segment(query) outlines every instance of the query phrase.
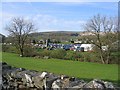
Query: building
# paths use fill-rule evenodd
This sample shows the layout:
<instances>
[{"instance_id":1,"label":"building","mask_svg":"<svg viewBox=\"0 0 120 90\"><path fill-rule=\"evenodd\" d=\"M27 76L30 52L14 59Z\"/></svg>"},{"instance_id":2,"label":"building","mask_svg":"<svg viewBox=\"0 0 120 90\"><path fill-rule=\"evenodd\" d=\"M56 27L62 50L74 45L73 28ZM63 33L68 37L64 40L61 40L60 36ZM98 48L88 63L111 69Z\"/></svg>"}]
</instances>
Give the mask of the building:
<instances>
[{"instance_id":1,"label":"building","mask_svg":"<svg viewBox=\"0 0 120 90\"><path fill-rule=\"evenodd\" d=\"M92 51L94 46L93 44L81 44L80 48L84 48L84 51Z\"/></svg>"}]
</instances>

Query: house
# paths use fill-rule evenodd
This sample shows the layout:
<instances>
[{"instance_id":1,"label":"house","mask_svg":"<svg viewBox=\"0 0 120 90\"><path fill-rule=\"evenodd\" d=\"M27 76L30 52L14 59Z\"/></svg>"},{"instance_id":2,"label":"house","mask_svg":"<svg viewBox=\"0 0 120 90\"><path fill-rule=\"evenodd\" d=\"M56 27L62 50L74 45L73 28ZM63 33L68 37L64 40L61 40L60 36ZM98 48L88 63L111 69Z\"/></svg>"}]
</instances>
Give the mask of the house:
<instances>
[{"instance_id":1,"label":"house","mask_svg":"<svg viewBox=\"0 0 120 90\"><path fill-rule=\"evenodd\" d=\"M83 42L81 41L74 41L74 44L81 44Z\"/></svg>"},{"instance_id":2,"label":"house","mask_svg":"<svg viewBox=\"0 0 120 90\"><path fill-rule=\"evenodd\" d=\"M93 44L81 44L80 48L83 48L85 52L86 51L92 51L94 46Z\"/></svg>"},{"instance_id":3,"label":"house","mask_svg":"<svg viewBox=\"0 0 120 90\"><path fill-rule=\"evenodd\" d=\"M42 39L37 42L40 44L44 44L46 42Z\"/></svg>"},{"instance_id":4,"label":"house","mask_svg":"<svg viewBox=\"0 0 120 90\"><path fill-rule=\"evenodd\" d=\"M105 51L109 50L108 49L108 46L102 46L102 50Z\"/></svg>"}]
</instances>

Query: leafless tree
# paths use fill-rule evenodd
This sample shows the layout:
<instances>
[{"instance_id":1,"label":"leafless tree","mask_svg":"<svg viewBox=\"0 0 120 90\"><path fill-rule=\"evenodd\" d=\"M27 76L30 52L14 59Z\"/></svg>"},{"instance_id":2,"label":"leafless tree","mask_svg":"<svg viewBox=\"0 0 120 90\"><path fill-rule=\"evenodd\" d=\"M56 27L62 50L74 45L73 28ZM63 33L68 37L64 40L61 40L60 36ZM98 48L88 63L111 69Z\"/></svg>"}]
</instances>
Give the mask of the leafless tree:
<instances>
[{"instance_id":1,"label":"leafless tree","mask_svg":"<svg viewBox=\"0 0 120 90\"><path fill-rule=\"evenodd\" d=\"M114 19L112 18L108 18L105 16L100 16L99 14L93 17L93 18L88 21L84 27L87 32L90 33L87 37L86 35L85 38L89 43L94 44L97 48L97 53L98 51L101 58L102 63L107 64L109 63L111 54L111 50L113 46L113 44L116 40L117 41L116 35L115 30L116 32L116 26L118 26L114 23ZM105 49L104 51L103 46L107 48Z\"/></svg>"},{"instance_id":2,"label":"leafless tree","mask_svg":"<svg viewBox=\"0 0 120 90\"><path fill-rule=\"evenodd\" d=\"M19 51L21 56L24 56L24 50L25 44L28 38L29 33L30 33L35 30L35 26L34 25L31 21L27 20L23 19L25 18L18 17L16 18L14 18L12 19L10 24L5 27L7 28L5 28L10 34L14 39L13 43L14 43L16 47Z\"/></svg>"}]
</instances>

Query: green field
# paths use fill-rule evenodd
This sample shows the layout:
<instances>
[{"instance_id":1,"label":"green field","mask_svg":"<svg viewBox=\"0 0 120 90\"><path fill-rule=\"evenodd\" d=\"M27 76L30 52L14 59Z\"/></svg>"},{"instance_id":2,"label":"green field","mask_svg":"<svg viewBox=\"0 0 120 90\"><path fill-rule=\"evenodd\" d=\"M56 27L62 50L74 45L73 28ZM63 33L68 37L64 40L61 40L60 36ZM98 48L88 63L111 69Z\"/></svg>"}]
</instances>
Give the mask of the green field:
<instances>
[{"instance_id":1,"label":"green field","mask_svg":"<svg viewBox=\"0 0 120 90\"><path fill-rule=\"evenodd\" d=\"M20 67L32 70L43 71L54 72L52 73L59 74L63 74L71 76L73 76L84 79L88 80L96 78L99 79L105 80L114 81L116 82L118 79L118 66L115 64L102 64L86 62L72 61L66 60L50 59L37 59L29 57L20 57L16 54L10 53L4 53L6 52L2 53L3 57L2 55L2 61L6 62L11 65L16 67Z\"/></svg>"}]
</instances>

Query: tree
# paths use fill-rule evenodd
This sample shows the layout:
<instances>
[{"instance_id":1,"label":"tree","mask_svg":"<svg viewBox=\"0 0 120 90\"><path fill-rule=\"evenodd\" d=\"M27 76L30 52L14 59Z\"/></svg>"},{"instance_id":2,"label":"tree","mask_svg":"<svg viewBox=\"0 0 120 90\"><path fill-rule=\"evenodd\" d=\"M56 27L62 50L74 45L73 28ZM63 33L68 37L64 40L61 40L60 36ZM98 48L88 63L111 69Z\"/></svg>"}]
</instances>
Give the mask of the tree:
<instances>
[{"instance_id":1,"label":"tree","mask_svg":"<svg viewBox=\"0 0 120 90\"><path fill-rule=\"evenodd\" d=\"M115 30L116 32L116 26L118 26L114 23L114 19L112 18L108 18L105 16L100 16L99 14L93 17L93 18L88 21L84 27L88 34L89 35L84 37L86 41L92 44L94 44L97 49L95 50L99 53L102 63L106 64L104 63L108 64L110 62L111 50L113 46L113 44L116 40L117 41L116 35ZM104 47L105 49L102 48Z\"/></svg>"},{"instance_id":2,"label":"tree","mask_svg":"<svg viewBox=\"0 0 120 90\"><path fill-rule=\"evenodd\" d=\"M30 33L35 30L34 24L30 21L28 20L23 19L25 18L16 17L18 18L14 18L12 19L10 24L5 27L7 28L5 28L10 34L11 37L12 35L14 42L12 43L14 43L16 47L19 51L21 56L24 56L24 51L25 45L28 45L26 44L28 37L29 33Z\"/></svg>"}]
</instances>

